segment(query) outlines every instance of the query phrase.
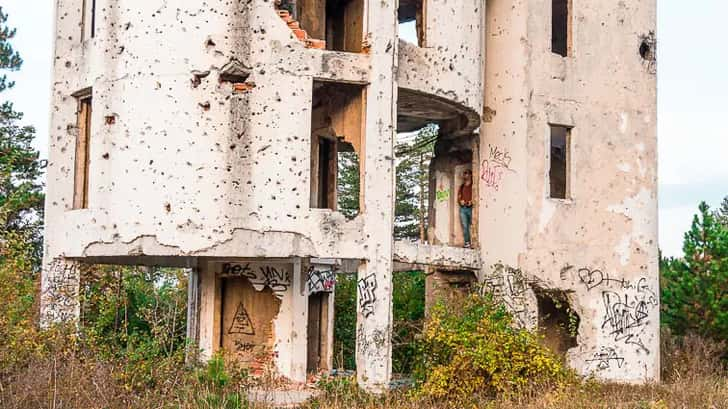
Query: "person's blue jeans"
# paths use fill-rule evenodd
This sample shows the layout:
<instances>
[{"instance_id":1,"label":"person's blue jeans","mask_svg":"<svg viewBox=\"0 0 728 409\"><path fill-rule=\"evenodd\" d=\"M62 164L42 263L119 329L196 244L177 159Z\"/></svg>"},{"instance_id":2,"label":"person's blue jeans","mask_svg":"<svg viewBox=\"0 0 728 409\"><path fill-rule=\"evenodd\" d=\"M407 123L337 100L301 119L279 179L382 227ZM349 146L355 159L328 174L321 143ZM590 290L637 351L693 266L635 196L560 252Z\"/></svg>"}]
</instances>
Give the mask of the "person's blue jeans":
<instances>
[{"instance_id":1,"label":"person's blue jeans","mask_svg":"<svg viewBox=\"0 0 728 409\"><path fill-rule=\"evenodd\" d=\"M463 231L464 239L466 245L471 244L471 235L472 213L472 207L460 206L460 219Z\"/></svg>"}]
</instances>

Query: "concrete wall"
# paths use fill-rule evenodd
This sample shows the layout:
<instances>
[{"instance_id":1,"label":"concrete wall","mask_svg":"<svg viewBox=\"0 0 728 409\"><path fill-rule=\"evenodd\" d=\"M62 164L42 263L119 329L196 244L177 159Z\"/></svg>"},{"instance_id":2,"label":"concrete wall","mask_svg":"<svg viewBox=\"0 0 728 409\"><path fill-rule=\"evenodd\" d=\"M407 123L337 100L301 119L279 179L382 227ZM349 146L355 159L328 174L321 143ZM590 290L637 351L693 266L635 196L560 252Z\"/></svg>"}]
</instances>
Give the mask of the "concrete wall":
<instances>
[{"instance_id":1,"label":"concrete wall","mask_svg":"<svg viewBox=\"0 0 728 409\"><path fill-rule=\"evenodd\" d=\"M207 262L222 260L284 261L293 265L292 294L284 296L276 322L277 371L297 381L305 377L305 324L307 315L301 262L313 257L341 259L359 267L357 353L359 383L376 392L386 389L391 375L391 273L396 262L448 269L482 270L480 279L510 304L524 327L538 325L537 289L563 290L581 319L577 347L569 351L569 362L580 371L608 379L639 381L656 378L659 373L656 218L656 115L654 62L639 55L640 43L655 30L655 0L610 3L593 0L573 0L573 53L565 59L550 52L550 2L544 0L426 1L424 48L397 39L396 2L363 2L364 53L344 53L307 48L278 16L271 2L97 0L96 36L82 39L81 0L57 0L53 98L49 156L42 308L44 323L78 319L79 262L114 261L129 264L160 264L198 268L201 276L199 338L206 355L214 351L219 277ZM469 140L479 200L475 241L481 251L450 248L460 242L456 206L431 199L436 211L433 248L412 248L392 240L394 212L394 134L402 123L415 126L434 120L441 122L444 140ZM314 79L366 86L361 160L363 189L359 216L350 221L336 211L310 208L312 100ZM74 94L91 86L93 91L88 209L72 209L77 103ZM572 126L570 197L566 201L548 198L549 124ZM457 189L456 169L432 174ZM224 79L237 74L239 87ZM446 146L439 161L449 161Z\"/></svg>"},{"instance_id":2,"label":"concrete wall","mask_svg":"<svg viewBox=\"0 0 728 409\"><path fill-rule=\"evenodd\" d=\"M571 55L565 58L550 52L550 2L542 0L488 1L485 120L481 156L483 160L480 227L487 280L497 283L526 282L524 286L508 287L504 294L517 304L528 327L537 324L533 288L566 290L572 307L582 319L578 334L578 347L569 350L569 362L581 373L620 381L642 381L659 378L659 303L657 234L656 81L653 62L644 59L639 51L643 39L655 35L655 1L610 2L574 0L572 22L573 47ZM549 199L550 124L571 126L570 193L568 200Z\"/></svg>"}]
</instances>

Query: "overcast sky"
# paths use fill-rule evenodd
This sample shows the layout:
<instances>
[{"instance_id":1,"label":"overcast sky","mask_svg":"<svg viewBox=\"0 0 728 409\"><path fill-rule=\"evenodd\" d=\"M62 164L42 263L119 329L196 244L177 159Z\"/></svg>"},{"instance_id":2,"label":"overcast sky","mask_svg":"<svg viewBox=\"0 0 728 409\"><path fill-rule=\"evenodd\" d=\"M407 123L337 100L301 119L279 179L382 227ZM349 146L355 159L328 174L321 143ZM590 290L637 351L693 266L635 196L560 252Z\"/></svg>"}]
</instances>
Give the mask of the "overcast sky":
<instances>
[{"instance_id":1,"label":"overcast sky","mask_svg":"<svg viewBox=\"0 0 728 409\"><path fill-rule=\"evenodd\" d=\"M724 21L728 13L728 0L706 0L690 3L693 7L686 7L687 2L679 0L658 0L658 111L660 199L660 246L664 254L674 256L682 255L682 236L689 227L698 204L703 199L714 208L728 192L728 47L724 41L728 36L728 25ZM9 74L17 83L16 88L2 95L1 100L9 99L15 103L16 109L25 113L24 122L37 126L36 146L45 158L47 152L53 17L53 0L2 0L3 11L9 14L9 24L19 29L14 45L21 53L25 61L21 72Z\"/></svg>"}]
</instances>

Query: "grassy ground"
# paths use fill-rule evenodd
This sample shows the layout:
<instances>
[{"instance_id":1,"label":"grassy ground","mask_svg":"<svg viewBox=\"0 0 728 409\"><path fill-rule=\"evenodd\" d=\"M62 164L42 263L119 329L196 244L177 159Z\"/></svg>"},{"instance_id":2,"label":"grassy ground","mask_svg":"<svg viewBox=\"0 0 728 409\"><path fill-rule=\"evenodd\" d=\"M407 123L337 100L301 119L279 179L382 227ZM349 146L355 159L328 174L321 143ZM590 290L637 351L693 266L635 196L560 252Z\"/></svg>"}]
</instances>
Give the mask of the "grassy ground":
<instances>
[{"instance_id":1,"label":"grassy ground","mask_svg":"<svg viewBox=\"0 0 728 409\"><path fill-rule=\"evenodd\" d=\"M163 360L155 362L150 373L154 376L142 380L132 379L134 372L120 364L102 360L92 353L80 354L58 346L54 353L40 355L14 374L6 374L0 378L0 409L63 408L168 408L213 409L260 408L264 406L245 402L250 388L281 387L267 378L257 385L243 373L227 368L224 372L219 368L187 369L177 360ZM383 396L373 396L360 391L351 378L338 378L319 382L320 397L306 404L304 408L386 408L397 409L476 408L512 409L519 408L631 408L712 408L719 409L728 408L728 375L719 357L724 347L696 338L689 338L683 343L666 342L663 348L663 383L644 386L605 384L589 381L577 382L559 389L536 390L508 398L475 397L466 402L431 401L425 398L413 398L410 391L395 391Z\"/></svg>"}]
</instances>

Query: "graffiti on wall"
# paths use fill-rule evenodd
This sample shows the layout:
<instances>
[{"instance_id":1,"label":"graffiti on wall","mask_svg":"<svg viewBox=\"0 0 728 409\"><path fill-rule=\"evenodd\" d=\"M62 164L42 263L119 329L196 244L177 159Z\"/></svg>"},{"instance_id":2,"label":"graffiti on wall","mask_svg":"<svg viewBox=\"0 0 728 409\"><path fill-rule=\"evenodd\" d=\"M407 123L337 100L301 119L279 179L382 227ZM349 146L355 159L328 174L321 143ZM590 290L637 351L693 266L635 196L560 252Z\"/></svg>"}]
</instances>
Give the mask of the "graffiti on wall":
<instances>
[{"instance_id":1,"label":"graffiti on wall","mask_svg":"<svg viewBox=\"0 0 728 409\"><path fill-rule=\"evenodd\" d=\"M510 168L510 166L512 159L510 153L506 150L495 145L489 144L488 158L482 161L481 168L481 178L485 185L497 191L500 189L504 175L508 172L516 172Z\"/></svg>"},{"instance_id":2,"label":"graffiti on wall","mask_svg":"<svg viewBox=\"0 0 728 409\"><path fill-rule=\"evenodd\" d=\"M586 268L579 268L576 274L579 283L590 293L599 292L601 301L602 313L601 329L617 344L634 346L637 350L649 354L650 350L645 343L648 327L651 322L650 318L658 308L659 304L657 293L651 286L646 277L630 280L623 278L614 278L600 269ZM597 369L605 369L605 362L600 362Z\"/></svg>"},{"instance_id":3,"label":"graffiti on wall","mask_svg":"<svg viewBox=\"0 0 728 409\"><path fill-rule=\"evenodd\" d=\"M228 335L229 334L255 335L255 330L252 322L249 315L242 302L238 306L231 326L228 331Z\"/></svg>"},{"instance_id":4,"label":"graffiti on wall","mask_svg":"<svg viewBox=\"0 0 728 409\"><path fill-rule=\"evenodd\" d=\"M378 328L373 330L368 333L361 325L357 330L357 350L364 356L370 359L380 356L383 356L386 350L385 346L387 345L390 340L391 330Z\"/></svg>"},{"instance_id":5,"label":"graffiti on wall","mask_svg":"<svg viewBox=\"0 0 728 409\"><path fill-rule=\"evenodd\" d=\"M336 283L336 273L332 268L325 269L321 269L311 266L309 269L307 276L307 284L308 294L313 294L323 292L331 292L334 290Z\"/></svg>"},{"instance_id":6,"label":"graffiti on wall","mask_svg":"<svg viewBox=\"0 0 728 409\"><path fill-rule=\"evenodd\" d=\"M588 363L594 365L596 370L606 370L615 367L618 369L622 368L625 362L625 358L619 355L616 349L612 347L602 347L600 351L593 354L593 358L585 360Z\"/></svg>"},{"instance_id":7,"label":"graffiti on wall","mask_svg":"<svg viewBox=\"0 0 728 409\"><path fill-rule=\"evenodd\" d=\"M279 264L274 265L270 264L256 263L224 263L222 266L222 276L231 277L246 277L257 291L263 291L266 287L271 289L277 298L281 299L291 284L291 272L287 266Z\"/></svg>"},{"instance_id":8,"label":"graffiti on wall","mask_svg":"<svg viewBox=\"0 0 728 409\"><path fill-rule=\"evenodd\" d=\"M445 202L449 200L451 193L450 189L446 189L442 187L440 187L436 192L436 200L439 202Z\"/></svg>"},{"instance_id":9,"label":"graffiti on wall","mask_svg":"<svg viewBox=\"0 0 728 409\"><path fill-rule=\"evenodd\" d=\"M534 328L538 321L535 295L532 289L535 286L543 286L540 280L534 277L527 277L521 270L500 264L493 266L493 272L483 282L485 291L491 293L496 299L504 304L513 315L516 323L519 327L526 328Z\"/></svg>"},{"instance_id":10,"label":"graffiti on wall","mask_svg":"<svg viewBox=\"0 0 728 409\"><path fill-rule=\"evenodd\" d=\"M359 306L361 312L366 319L373 314L375 310L376 295L375 291L378 285L376 275L372 274L358 281Z\"/></svg>"},{"instance_id":11,"label":"graffiti on wall","mask_svg":"<svg viewBox=\"0 0 728 409\"><path fill-rule=\"evenodd\" d=\"M73 321L78 318L79 299L80 263L60 258L56 258L49 263L43 275L43 287L41 297L44 306L43 313L42 322L46 324Z\"/></svg>"}]
</instances>

